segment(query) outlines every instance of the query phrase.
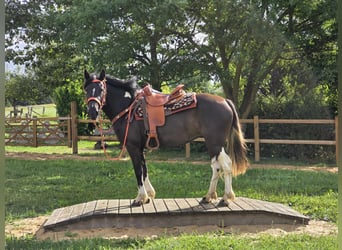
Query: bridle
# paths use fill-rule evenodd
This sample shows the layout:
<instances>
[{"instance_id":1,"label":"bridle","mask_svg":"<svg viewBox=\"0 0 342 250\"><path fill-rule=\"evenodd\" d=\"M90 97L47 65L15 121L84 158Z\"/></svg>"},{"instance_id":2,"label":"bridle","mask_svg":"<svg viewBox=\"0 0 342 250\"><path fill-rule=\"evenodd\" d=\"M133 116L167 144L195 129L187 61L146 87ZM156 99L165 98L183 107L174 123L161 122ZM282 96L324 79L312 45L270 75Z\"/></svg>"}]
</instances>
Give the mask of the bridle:
<instances>
[{"instance_id":1,"label":"bridle","mask_svg":"<svg viewBox=\"0 0 342 250\"><path fill-rule=\"evenodd\" d=\"M102 93L100 99L94 96L89 97L86 102L87 104L88 105L90 101L94 101L98 103L99 105L99 110L102 110L103 106L105 105L107 92L107 88L106 79L102 80L97 79L93 79L92 82L93 83L95 83L100 84L101 90L102 88Z\"/></svg>"},{"instance_id":2,"label":"bridle","mask_svg":"<svg viewBox=\"0 0 342 250\"><path fill-rule=\"evenodd\" d=\"M93 78L92 83L96 83L101 84L102 94L100 100L96 97L92 96L88 98L86 102L88 106L90 101L94 101L98 103L99 105L99 109L98 113L100 118L99 121L99 127L94 120L94 125L99 128L101 136L101 143L103 147L106 157L111 160L119 160L121 159L124 152L125 152L125 148L128 134L129 126L131 118L132 111L137 103L140 97L141 97L141 93L137 95L133 102L131 103L129 107L123 110L117 115L112 119L112 125L114 125L120 118L124 116L128 113L127 121L126 126L123 144L121 151L118 157L113 158L109 156L104 145L103 126L103 122L101 114L103 106L105 106L106 102L107 90L107 86L106 79L102 80L102 81L98 79L94 79Z\"/></svg>"}]
</instances>

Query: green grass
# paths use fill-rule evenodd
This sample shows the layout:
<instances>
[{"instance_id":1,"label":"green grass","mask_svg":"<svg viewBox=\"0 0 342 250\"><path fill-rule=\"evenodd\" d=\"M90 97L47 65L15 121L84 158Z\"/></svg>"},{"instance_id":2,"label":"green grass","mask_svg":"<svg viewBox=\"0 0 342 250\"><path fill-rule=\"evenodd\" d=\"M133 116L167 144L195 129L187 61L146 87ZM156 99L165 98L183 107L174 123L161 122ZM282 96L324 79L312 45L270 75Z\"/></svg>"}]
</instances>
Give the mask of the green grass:
<instances>
[{"instance_id":1,"label":"green grass","mask_svg":"<svg viewBox=\"0 0 342 250\"><path fill-rule=\"evenodd\" d=\"M233 235L224 235L219 232L215 234L199 235L181 235L177 237L162 237L154 240L140 239L115 240L97 239L89 239L77 241L62 241L58 242L44 241L39 242L32 239L7 239L7 249L42 249L47 250L51 249L76 250L90 250L99 249L103 250L116 249L134 249L157 250L169 249L176 250L224 250L228 249L241 250L250 249L259 250L277 250L281 249L294 250L306 250L310 249L321 250L337 249L337 240L335 236L326 236L316 237L308 235L291 235L275 237L267 235L252 237L244 237Z\"/></svg>"},{"instance_id":2,"label":"green grass","mask_svg":"<svg viewBox=\"0 0 342 250\"><path fill-rule=\"evenodd\" d=\"M6 223L22 218L49 214L56 208L98 199L134 198L137 192L135 176L130 161L124 161L116 162L105 160L103 156L91 161L66 159L62 160L34 160L6 158L6 170L5 194L6 202ZM164 236L157 239L137 239L115 240L96 239L61 241L62 242L38 241L33 237L15 238L6 238L7 249L336 249L337 243L336 235L327 236L289 235L274 237L267 235L260 235L252 237L244 237L232 234L226 234L220 231L204 235L188 234L183 234L176 237ZM337 174L294 170L264 169L249 169L245 175L233 179L233 187L237 196L242 196L287 204L296 210L314 219L326 220L336 223L337 219ZM209 164L196 164L185 161L174 163L153 160L148 162L150 178L157 192L157 198L176 197L202 197L207 191L211 175ZM218 187L219 195L222 195L224 181L220 181ZM161 159L152 154L147 155L149 159ZM178 154L177 150L172 153L172 158ZM166 159L168 154L162 152Z\"/></svg>"},{"instance_id":3,"label":"green grass","mask_svg":"<svg viewBox=\"0 0 342 250\"><path fill-rule=\"evenodd\" d=\"M39 161L12 159L6 159L6 220L40 215L49 213L56 208L97 199L134 198L136 194L136 184L134 172L130 161L124 161L116 162L104 160L89 161L79 160L57 160ZM251 169L245 174L234 179L233 186L237 196L242 196L287 204L313 218L336 222L337 212L337 174L317 172L269 169ZM210 167L206 164L192 164L188 162L173 163L161 162L149 162L149 169L150 179L156 190L158 198L177 197L202 197L207 191L211 175ZM223 191L223 181L219 181L218 190L220 196Z\"/></svg>"},{"instance_id":4,"label":"green grass","mask_svg":"<svg viewBox=\"0 0 342 250\"><path fill-rule=\"evenodd\" d=\"M55 104L41 104L43 105L20 106L16 107L19 109L17 110L23 110L23 117L25 117L25 114L28 113L28 108L31 107L32 107L32 116L43 117L56 117L56 108ZM5 117L9 117L10 112L13 111L13 107L5 107Z\"/></svg>"}]
</instances>

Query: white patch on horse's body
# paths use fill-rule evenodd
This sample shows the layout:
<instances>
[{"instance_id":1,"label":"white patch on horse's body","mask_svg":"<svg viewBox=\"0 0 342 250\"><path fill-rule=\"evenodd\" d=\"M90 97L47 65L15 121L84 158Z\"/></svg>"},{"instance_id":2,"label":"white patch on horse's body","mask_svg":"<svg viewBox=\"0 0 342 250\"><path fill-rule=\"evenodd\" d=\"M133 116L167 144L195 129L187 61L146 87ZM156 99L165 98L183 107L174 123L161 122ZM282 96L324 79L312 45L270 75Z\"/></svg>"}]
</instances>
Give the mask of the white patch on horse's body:
<instances>
[{"instance_id":1,"label":"white patch on horse's body","mask_svg":"<svg viewBox=\"0 0 342 250\"><path fill-rule=\"evenodd\" d=\"M205 197L206 202L211 202L217 199L217 195L216 190L218 180L221 172L223 173L223 177L225 182L225 189L223 198L223 202L227 204L228 204L228 199L234 200L235 196L235 195L232 188L232 162L230 158L223 148L222 148L221 152L216 156L211 159L212 176L210 184L208 193Z\"/></svg>"},{"instance_id":2,"label":"white patch on horse's body","mask_svg":"<svg viewBox=\"0 0 342 250\"><path fill-rule=\"evenodd\" d=\"M124 95L124 98L128 98L130 99L133 97L131 95L127 90Z\"/></svg>"}]
</instances>

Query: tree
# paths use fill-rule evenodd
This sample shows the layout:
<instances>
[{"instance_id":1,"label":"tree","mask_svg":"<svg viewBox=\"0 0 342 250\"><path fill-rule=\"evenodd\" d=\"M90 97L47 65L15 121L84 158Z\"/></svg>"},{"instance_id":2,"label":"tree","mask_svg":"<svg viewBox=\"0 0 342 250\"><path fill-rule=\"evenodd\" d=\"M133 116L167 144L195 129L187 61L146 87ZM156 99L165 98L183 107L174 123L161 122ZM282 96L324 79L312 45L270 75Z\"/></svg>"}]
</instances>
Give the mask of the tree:
<instances>
[{"instance_id":1,"label":"tree","mask_svg":"<svg viewBox=\"0 0 342 250\"><path fill-rule=\"evenodd\" d=\"M241 116L245 118L251 113L257 98L262 98L272 92L272 88L285 86L289 87L304 84L309 88L319 84L324 84L324 89L333 93L337 75L334 69L336 52L336 35L335 8L336 0L292 1L258 0L246 1L214 0L192 1L143 0L85 1L24 1L6 0L6 7L7 58L24 63L30 62L39 78L54 88L65 84L71 80L79 79L84 67L99 69L103 68L119 77L124 78L131 74L138 75L143 79L151 83L154 88L160 89L162 82L176 82L201 77L205 83L210 79L221 83L226 97L232 99L239 108ZM9 44L15 44L16 38L24 39L29 45L24 54L10 48ZM22 13L20 17L14 13Z\"/></svg>"},{"instance_id":2,"label":"tree","mask_svg":"<svg viewBox=\"0 0 342 250\"><path fill-rule=\"evenodd\" d=\"M32 74L26 75L21 75L14 73L10 74L7 74L5 85L5 97L6 103L8 103L16 109L16 106L23 103L30 104L45 103L49 98L48 92L45 85L35 79L35 78Z\"/></svg>"}]
</instances>

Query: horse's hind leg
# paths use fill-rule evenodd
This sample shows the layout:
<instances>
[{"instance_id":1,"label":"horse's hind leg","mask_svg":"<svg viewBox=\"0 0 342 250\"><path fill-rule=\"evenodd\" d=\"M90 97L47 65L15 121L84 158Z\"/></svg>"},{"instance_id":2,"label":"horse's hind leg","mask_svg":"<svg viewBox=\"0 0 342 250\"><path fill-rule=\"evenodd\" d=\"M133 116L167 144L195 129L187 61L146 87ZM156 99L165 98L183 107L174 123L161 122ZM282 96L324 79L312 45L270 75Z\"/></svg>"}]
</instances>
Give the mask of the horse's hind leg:
<instances>
[{"instance_id":1,"label":"horse's hind leg","mask_svg":"<svg viewBox=\"0 0 342 250\"><path fill-rule=\"evenodd\" d=\"M155 190L149 180L148 173L148 172L144 155L142 155L142 164L143 172L144 184L147 194L149 198L154 199L155 197Z\"/></svg>"},{"instance_id":2,"label":"horse's hind leg","mask_svg":"<svg viewBox=\"0 0 342 250\"><path fill-rule=\"evenodd\" d=\"M224 195L220 203L222 203L226 205L228 205L228 199L233 200L235 199L235 195L232 188L232 162L230 158L223 148L222 149L217 158L218 161L222 169L225 185Z\"/></svg>"},{"instance_id":3,"label":"horse's hind leg","mask_svg":"<svg viewBox=\"0 0 342 250\"><path fill-rule=\"evenodd\" d=\"M212 172L212 176L208 192L205 197L204 196L200 203L209 203L217 200L217 194L216 189L220 173L220 165L218 161L216 156L212 158L211 163Z\"/></svg>"}]
</instances>

